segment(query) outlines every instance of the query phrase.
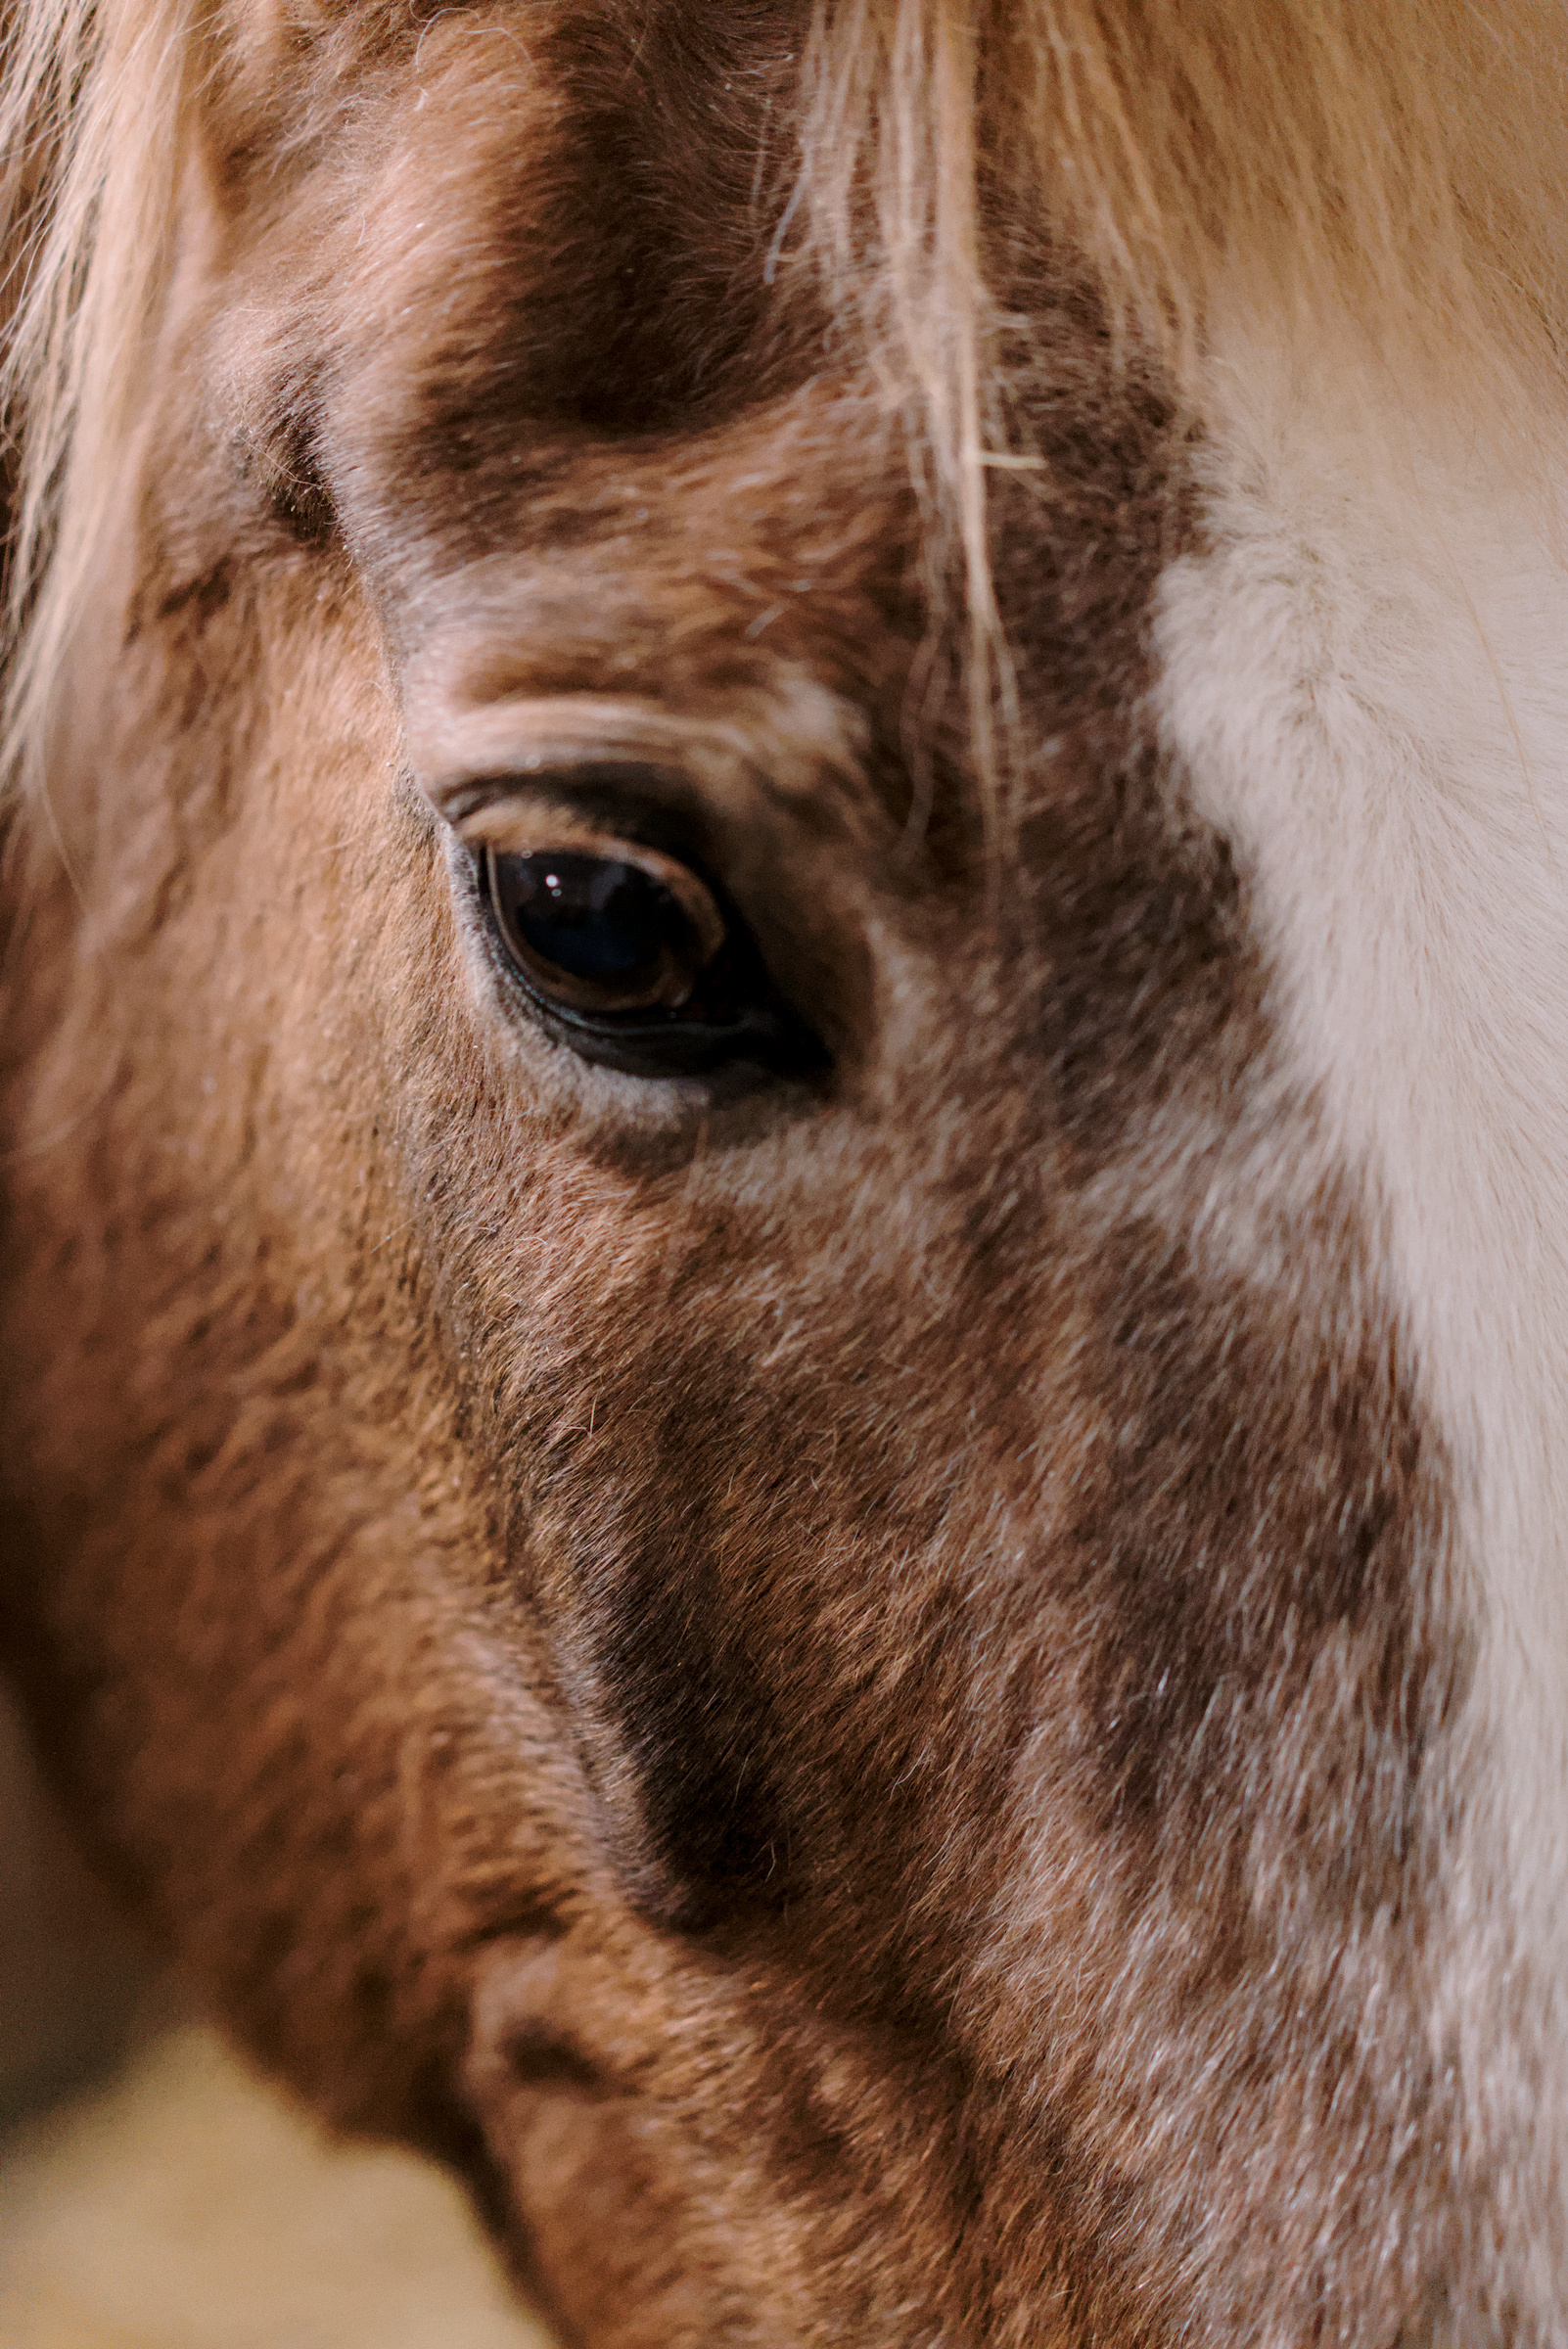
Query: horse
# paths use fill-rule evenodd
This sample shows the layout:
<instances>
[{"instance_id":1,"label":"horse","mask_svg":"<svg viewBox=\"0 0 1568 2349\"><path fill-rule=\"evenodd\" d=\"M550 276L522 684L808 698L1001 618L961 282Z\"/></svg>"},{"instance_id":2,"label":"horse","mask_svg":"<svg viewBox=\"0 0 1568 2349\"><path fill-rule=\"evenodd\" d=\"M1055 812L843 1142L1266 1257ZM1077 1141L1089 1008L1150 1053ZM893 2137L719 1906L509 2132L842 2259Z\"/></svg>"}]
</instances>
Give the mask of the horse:
<instances>
[{"instance_id":1,"label":"horse","mask_svg":"<svg viewBox=\"0 0 1568 2349\"><path fill-rule=\"evenodd\" d=\"M1568 26L1532 0L13 0L2 39L7 576L0 1622L44 1759L99 1863L251 2054L340 2128L405 2139L452 2164L564 2339L607 2349L854 2342L858 2349L1542 2349L1568 2336L1568 586L1564 551Z\"/></svg>"}]
</instances>

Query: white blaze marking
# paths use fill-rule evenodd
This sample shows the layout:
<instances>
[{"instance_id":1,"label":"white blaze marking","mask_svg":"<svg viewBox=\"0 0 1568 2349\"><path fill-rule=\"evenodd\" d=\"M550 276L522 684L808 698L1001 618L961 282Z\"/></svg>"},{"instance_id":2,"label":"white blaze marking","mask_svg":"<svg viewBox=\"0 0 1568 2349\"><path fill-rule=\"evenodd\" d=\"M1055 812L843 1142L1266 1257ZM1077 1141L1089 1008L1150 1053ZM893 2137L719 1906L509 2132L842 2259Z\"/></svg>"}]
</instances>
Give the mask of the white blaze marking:
<instances>
[{"instance_id":1,"label":"white blaze marking","mask_svg":"<svg viewBox=\"0 0 1568 2349\"><path fill-rule=\"evenodd\" d=\"M1159 721L1188 772L1197 809L1231 841L1270 976L1272 1017L1287 1062L1318 1095L1341 1164L1362 1174L1390 1290L1405 1314L1422 1399L1454 1461L1460 1549L1482 1622L1475 1798L1453 1893L1457 1947L1437 2032L1456 2034L1473 2091L1474 2128L1512 2174L1507 2276L1547 2332L1566 2323L1561 2172L1568 2128L1568 572L1550 543L1541 498L1462 444L1440 453L1395 416L1381 435L1347 433L1359 387L1341 378L1336 401L1291 391L1287 371L1239 349L1216 379L1208 551L1177 560L1163 580L1156 625Z\"/></svg>"}]
</instances>

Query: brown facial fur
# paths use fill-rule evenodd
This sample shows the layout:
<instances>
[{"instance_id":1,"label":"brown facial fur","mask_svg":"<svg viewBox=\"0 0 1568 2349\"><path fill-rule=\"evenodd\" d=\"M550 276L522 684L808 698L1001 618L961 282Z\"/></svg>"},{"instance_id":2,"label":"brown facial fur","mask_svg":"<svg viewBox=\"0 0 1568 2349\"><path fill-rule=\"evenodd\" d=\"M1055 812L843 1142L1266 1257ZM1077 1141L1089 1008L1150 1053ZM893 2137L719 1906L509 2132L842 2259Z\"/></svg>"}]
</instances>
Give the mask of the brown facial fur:
<instances>
[{"instance_id":1,"label":"brown facial fur","mask_svg":"<svg viewBox=\"0 0 1568 2349\"><path fill-rule=\"evenodd\" d=\"M993 556L1029 742L998 879L965 757L957 645L928 635L917 496L877 382L777 241L797 15L455 11L389 37L352 9L232 27L119 546L74 653L51 787L66 858L14 860L4 1361L7 1629L56 1762L113 1860L239 2032L344 2121L417 2135L462 2162L570 2336L597 2343L1409 2342L1462 2281L1444 2068L1420 2022L1449 1729L1464 1698L1466 1643L1447 1572L1446 1467L1417 1411L1359 1205L1356 1173L1257 1185L1257 1143L1311 1168L1314 1118L1276 1067L1241 884L1142 732L1149 597L1192 530L1185 429L1153 372L1117 363L1093 301L1049 252L1025 256L1031 315L1009 385L1044 463L993 496ZM670 783L682 818L832 1053L831 1074L792 1083L660 1086L580 1068L510 990L445 824L477 804L446 778L476 715L563 696L623 699L742 747Z\"/></svg>"}]
</instances>

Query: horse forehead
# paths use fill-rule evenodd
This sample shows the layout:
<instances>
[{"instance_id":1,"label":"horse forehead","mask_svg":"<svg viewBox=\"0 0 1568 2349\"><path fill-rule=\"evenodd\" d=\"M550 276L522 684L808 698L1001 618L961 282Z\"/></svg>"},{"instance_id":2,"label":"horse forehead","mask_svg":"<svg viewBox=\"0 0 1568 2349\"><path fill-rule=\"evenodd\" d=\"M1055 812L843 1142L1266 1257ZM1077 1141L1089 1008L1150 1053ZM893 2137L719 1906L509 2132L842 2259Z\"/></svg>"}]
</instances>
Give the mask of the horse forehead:
<instances>
[{"instance_id":1,"label":"horse forehead","mask_svg":"<svg viewBox=\"0 0 1568 2349\"><path fill-rule=\"evenodd\" d=\"M798 52L770 20L781 12L532 6L499 5L392 12L346 9L324 30L231 22L221 72L204 98L204 146L211 193L243 243L257 234L298 269L323 265L336 305L358 302L367 331L400 333L417 314L456 357L478 313L490 341L521 304L527 315L517 354L538 368L576 316L585 319L573 355L610 367L634 316L678 284L698 340L743 315L749 278L771 286L778 266L777 226L801 167L796 136ZM592 367L569 400L592 395Z\"/></svg>"},{"instance_id":2,"label":"horse forehead","mask_svg":"<svg viewBox=\"0 0 1568 2349\"><path fill-rule=\"evenodd\" d=\"M371 47L359 11L338 12L312 67L329 95L350 32L371 130L356 130L335 99L344 137L317 143L333 198L308 189L281 253L306 291L263 359L281 404L325 404L324 452L352 548L414 634L464 612L467 668L516 675L519 644L532 648L529 689L548 693L606 661L629 690L656 680L640 638L658 632L663 692L807 672L853 704L900 702L927 628L921 599L935 565L896 406L842 311L828 332L813 272L790 268L783 245L800 162L793 124L802 14L789 7L730 12L653 9L630 22L587 8L455 11L431 17L416 40ZM1038 310L1011 392L1035 410L1029 466L988 476L998 589L1040 738L1051 742L1076 711L1130 705L1146 684L1140 638L1176 512L1166 407L1136 369L1117 368L1091 302L1070 291Z\"/></svg>"},{"instance_id":3,"label":"horse forehead","mask_svg":"<svg viewBox=\"0 0 1568 2349\"><path fill-rule=\"evenodd\" d=\"M217 120L232 121L238 110L277 104L288 111L314 93L331 104L347 92L357 103L382 74L417 69L416 91L429 90L454 56L471 72L476 65L505 66L515 88L552 88L586 106L596 102L657 132L657 113L644 102L657 87L676 110L695 93L732 95L740 111L754 93L734 88L738 78L769 81L798 62L810 15L797 0L751 0L741 9L707 0L661 0L632 11L605 6L598 0L412 0L405 7L389 9L370 0L223 0L208 20L225 67L205 92ZM295 111L291 127L311 131Z\"/></svg>"}]
</instances>

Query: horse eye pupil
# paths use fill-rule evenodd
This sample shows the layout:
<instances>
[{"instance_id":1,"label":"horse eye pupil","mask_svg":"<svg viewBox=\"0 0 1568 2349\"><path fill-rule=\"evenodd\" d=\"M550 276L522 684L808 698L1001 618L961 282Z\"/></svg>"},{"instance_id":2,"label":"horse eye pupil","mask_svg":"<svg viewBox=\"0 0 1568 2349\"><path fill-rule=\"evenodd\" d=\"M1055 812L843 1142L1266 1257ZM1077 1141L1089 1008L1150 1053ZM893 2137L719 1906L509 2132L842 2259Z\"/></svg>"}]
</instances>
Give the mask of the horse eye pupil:
<instances>
[{"instance_id":1,"label":"horse eye pupil","mask_svg":"<svg viewBox=\"0 0 1568 2349\"><path fill-rule=\"evenodd\" d=\"M536 889L526 871L520 878L516 899L518 928L537 953L576 976L606 981L633 980L643 971L653 972L665 944L685 929L684 918L669 892L628 866L579 857L545 874L542 892Z\"/></svg>"},{"instance_id":2,"label":"horse eye pupil","mask_svg":"<svg viewBox=\"0 0 1568 2349\"><path fill-rule=\"evenodd\" d=\"M635 863L586 852L552 852L490 855L490 897L504 940L524 975L540 992L574 1010L588 1013L678 1008L691 994L706 958L694 922L672 889Z\"/></svg>"}]
</instances>

